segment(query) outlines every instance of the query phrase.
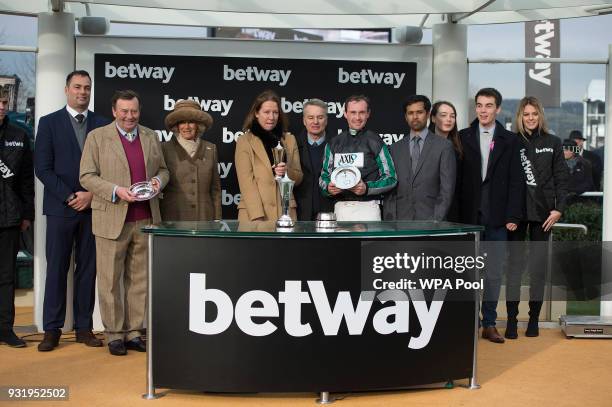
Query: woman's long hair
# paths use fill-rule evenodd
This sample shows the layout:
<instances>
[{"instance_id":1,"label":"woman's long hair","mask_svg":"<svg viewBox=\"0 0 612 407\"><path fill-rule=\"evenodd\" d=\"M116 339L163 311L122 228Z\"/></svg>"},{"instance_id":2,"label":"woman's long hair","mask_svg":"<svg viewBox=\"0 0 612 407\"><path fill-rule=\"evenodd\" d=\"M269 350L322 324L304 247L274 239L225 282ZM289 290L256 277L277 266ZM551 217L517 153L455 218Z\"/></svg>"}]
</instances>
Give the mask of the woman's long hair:
<instances>
[{"instance_id":1,"label":"woman's long hair","mask_svg":"<svg viewBox=\"0 0 612 407\"><path fill-rule=\"evenodd\" d=\"M280 98L274 91L270 90L266 90L259 94L255 99L252 104L243 124L243 131L245 132L250 129L251 129L254 121L257 120L255 116L257 112L261 109L262 104L267 101L272 101L276 103L279 110L278 122L275 128L281 127L282 131L281 134L284 134L287 130L287 120L285 115L282 110L282 107Z\"/></svg>"},{"instance_id":2,"label":"woman's long hair","mask_svg":"<svg viewBox=\"0 0 612 407\"><path fill-rule=\"evenodd\" d=\"M437 116L439 109L442 105L446 105L450 107L455 115L455 123L452 129L449 131L448 138L452 143L455 150L459 156L460 159L463 159L463 150L460 138L459 137L456 118L457 116L456 109L453 104L447 101L437 101L432 106L431 113L430 117ZM435 124L432 119L430 121L429 130L435 134Z\"/></svg>"},{"instance_id":3,"label":"woman's long hair","mask_svg":"<svg viewBox=\"0 0 612 407\"><path fill-rule=\"evenodd\" d=\"M525 109L527 105L533 106L537 110L538 114L538 127L541 134L546 134L549 132L546 121L543 108L540 102L536 97L530 96L525 96L520 102L515 116L514 127L515 131L523 136L527 134L527 131L523 124L523 114Z\"/></svg>"}]
</instances>

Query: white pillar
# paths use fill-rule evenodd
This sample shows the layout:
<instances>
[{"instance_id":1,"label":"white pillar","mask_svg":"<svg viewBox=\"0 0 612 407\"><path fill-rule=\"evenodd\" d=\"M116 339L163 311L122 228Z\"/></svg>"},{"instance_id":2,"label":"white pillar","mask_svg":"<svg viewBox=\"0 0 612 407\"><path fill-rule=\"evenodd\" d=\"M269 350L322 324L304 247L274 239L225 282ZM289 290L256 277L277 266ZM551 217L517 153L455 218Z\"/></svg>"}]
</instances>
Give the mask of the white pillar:
<instances>
[{"instance_id":1,"label":"white pillar","mask_svg":"<svg viewBox=\"0 0 612 407\"><path fill-rule=\"evenodd\" d=\"M608 169L608 175L604 177L604 184L602 239L603 246L602 255L602 295L600 307L600 316L612 316L612 252L608 251L611 249L607 244L612 241L612 135L612 44L609 44L609 51L606 80L606 113L605 117L606 125L604 149L604 168Z\"/></svg>"},{"instance_id":2,"label":"white pillar","mask_svg":"<svg viewBox=\"0 0 612 407\"><path fill-rule=\"evenodd\" d=\"M434 24L433 29L433 101L446 100L454 104L457 110L457 123L459 130L468 126L468 111L469 107L468 82L467 41L467 26L462 24L444 23L446 24Z\"/></svg>"},{"instance_id":3,"label":"white pillar","mask_svg":"<svg viewBox=\"0 0 612 407\"><path fill-rule=\"evenodd\" d=\"M70 13L54 13L50 12L38 14L38 51L36 65L36 129L40 117L50 113L58 109L66 103L64 91L66 75L75 69L75 58L74 15ZM43 330L42 316L46 270L45 244L46 240L46 219L42 213L43 185L36 179L35 199L36 215L34 238L34 293L35 297L34 310L34 321L40 332ZM66 325L73 325L69 319L67 314ZM72 307L71 301L67 306L67 313Z\"/></svg>"}]
</instances>

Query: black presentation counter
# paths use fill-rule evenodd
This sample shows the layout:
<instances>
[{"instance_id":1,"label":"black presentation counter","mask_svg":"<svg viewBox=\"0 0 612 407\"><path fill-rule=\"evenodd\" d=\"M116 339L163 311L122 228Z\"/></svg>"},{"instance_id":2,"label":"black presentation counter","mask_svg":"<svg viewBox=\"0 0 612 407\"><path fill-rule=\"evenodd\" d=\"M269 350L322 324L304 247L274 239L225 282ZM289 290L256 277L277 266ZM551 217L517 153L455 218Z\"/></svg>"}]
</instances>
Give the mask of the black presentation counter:
<instances>
[{"instance_id":1,"label":"black presentation counter","mask_svg":"<svg viewBox=\"0 0 612 407\"><path fill-rule=\"evenodd\" d=\"M155 388L224 392L340 392L404 388L468 378L472 388L476 388L476 348L478 328L478 302L480 287L478 247L481 227L444 222L340 222L334 230L318 230L314 222L297 222L293 229L279 231L272 222L240 223L236 221L168 222L143 228L149 235L147 398L155 398Z\"/></svg>"}]
</instances>

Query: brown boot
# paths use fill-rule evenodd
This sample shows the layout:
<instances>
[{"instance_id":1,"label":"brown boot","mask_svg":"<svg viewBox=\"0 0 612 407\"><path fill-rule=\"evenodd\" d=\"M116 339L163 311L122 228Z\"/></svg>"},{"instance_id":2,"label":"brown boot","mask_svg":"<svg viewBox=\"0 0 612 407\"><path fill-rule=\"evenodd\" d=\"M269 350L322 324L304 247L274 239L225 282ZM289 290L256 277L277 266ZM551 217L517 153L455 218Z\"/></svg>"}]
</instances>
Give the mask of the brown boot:
<instances>
[{"instance_id":1,"label":"brown boot","mask_svg":"<svg viewBox=\"0 0 612 407\"><path fill-rule=\"evenodd\" d=\"M487 339L492 342L497 343L503 343L505 342L504 338L500 335L496 328L497 327L491 326L493 327L487 327L483 328L482 333L482 338Z\"/></svg>"},{"instance_id":2,"label":"brown boot","mask_svg":"<svg viewBox=\"0 0 612 407\"><path fill-rule=\"evenodd\" d=\"M48 351L52 351L53 349L59 345L59 341L61 334L61 330L53 330L49 331L45 331L44 337L42 341L38 345L38 351L44 352Z\"/></svg>"},{"instance_id":3,"label":"brown boot","mask_svg":"<svg viewBox=\"0 0 612 407\"><path fill-rule=\"evenodd\" d=\"M95 336L91 330L76 331L76 343L83 343L89 347L103 347L103 342Z\"/></svg>"}]
</instances>

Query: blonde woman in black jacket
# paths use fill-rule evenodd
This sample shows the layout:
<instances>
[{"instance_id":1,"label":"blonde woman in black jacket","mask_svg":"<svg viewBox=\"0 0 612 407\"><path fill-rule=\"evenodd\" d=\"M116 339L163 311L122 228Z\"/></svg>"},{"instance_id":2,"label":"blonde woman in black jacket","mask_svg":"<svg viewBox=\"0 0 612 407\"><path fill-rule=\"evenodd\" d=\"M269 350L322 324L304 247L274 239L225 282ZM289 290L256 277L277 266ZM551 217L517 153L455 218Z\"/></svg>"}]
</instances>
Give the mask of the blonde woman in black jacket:
<instances>
[{"instance_id":1,"label":"blonde woman in black jacket","mask_svg":"<svg viewBox=\"0 0 612 407\"><path fill-rule=\"evenodd\" d=\"M564 161L562 144L559 138L549 134L542 105L536 98L527 96L521 100L515 118L515 130L521 142L520 152L521 162L525 177L526 187L525 220L520 223L515 231L508 234L511 246L506 291L508 322L504 337L511 339L517 339L517 320L520 297L521 276L527 259L530 280L529 321L525 336L534 337L539 335L538 321L543 299L546 264L546 242L550 235L552 226L560 219L565 207L568 194L568 168ZM524 242L529 234L529 255L524 252L525 247L518 242Z\"/></svg>"}]
</instances>

